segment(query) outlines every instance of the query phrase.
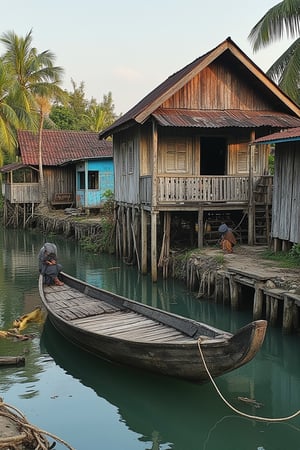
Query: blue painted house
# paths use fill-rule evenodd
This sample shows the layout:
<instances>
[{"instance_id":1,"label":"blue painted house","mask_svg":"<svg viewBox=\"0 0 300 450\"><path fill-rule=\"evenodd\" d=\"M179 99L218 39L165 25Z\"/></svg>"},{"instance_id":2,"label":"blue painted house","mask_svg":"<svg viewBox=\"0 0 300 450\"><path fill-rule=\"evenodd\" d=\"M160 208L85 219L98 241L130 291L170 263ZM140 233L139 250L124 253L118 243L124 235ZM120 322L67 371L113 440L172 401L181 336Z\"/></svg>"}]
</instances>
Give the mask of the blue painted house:
<instances>
[{"instance_id":1,"label":"blue painted house","mask_svg":"<svg viewBox=\"0 0 300 450\"><path fill-rule=\"evenodd\" d=\"M96 208L100 208L106 199L105 193L114 189L114 173L112 155L98 159L87 159L80 162L76 165L76 206L79 207L91 209Z\"/></svg>"},{"instance_id":2,"label":"blue painted house","mask_svg":"<svg viewBox=\"0 0 300 450\"><path fill-rule=\"evenodd\" d=\"M49 206L53 208L65 208L70 206L87 210L100 208L106 199L103 194L109 190L114 192L114 175L112 141L100 141L98 133L94 132L55 130L43 130L42 141L42 148L43 170ZM34 207L40 203L39 164L38 135L30 131L18 130L19 161L1 168L0 172L5 174L4 193L5 200L11 203L27 205Z\"/></svg>"}]
</instances>

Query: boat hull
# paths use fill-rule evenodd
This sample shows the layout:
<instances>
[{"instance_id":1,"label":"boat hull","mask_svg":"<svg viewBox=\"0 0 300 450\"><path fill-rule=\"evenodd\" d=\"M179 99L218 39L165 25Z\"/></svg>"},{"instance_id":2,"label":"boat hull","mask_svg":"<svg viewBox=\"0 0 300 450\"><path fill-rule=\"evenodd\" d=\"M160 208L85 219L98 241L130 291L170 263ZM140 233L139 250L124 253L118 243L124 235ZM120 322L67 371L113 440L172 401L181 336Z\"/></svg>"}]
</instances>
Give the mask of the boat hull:
<instances>
[{"instance_id":1,"label":"boat hull","mask_svg":"<svg viewBox=\"0 0 300 450\"><path fill-rule=\"evenodd\" d=\"M267 325L265 321L255 321L245 326L234 335L209 327L206 331L206 325L169 313L141 305L119 296L112 295L110 299L112 303L116 300L117 308L130 306L134 309L154 317L158 316L161 321L167 321L168 330L173 319L175 325L194 334L193 338L189 336L186 342L166 341L158 342L144 339L140 340L136 339L122 338L122 333L115 332L110 335L93 331L96 326L96 317L93 317L93 326L86 329L78 325L78 320L63 320L52 307L40 280L40 289L41 297L46 308L50 319L55 328L68 340L84 350L101 357L120 363L170 376L182 378L199 382L208 382L209 376L203 362L199 349L200 344L205 362L212 377L216 377L235 369L249 362L256 354L263 342ZM90 293L97 291L100 303L101 293L107 302L109 293L89 286L82 282L77 280L73 288L79 289L76 283L80 283L81 292L86 291ZM72 282L72 278L65 275L64 280L67 285ZM216 334L211 336L197 335L204 332ZM118 325L118 329L127 326L125 320L123 325ZM199 324L198 332L194 330ZM85 326L88 319L84 319ZM60 289L55 287L56 292ZM145 337L147 331L145 327Z\"/></svg>"}]
</instances>

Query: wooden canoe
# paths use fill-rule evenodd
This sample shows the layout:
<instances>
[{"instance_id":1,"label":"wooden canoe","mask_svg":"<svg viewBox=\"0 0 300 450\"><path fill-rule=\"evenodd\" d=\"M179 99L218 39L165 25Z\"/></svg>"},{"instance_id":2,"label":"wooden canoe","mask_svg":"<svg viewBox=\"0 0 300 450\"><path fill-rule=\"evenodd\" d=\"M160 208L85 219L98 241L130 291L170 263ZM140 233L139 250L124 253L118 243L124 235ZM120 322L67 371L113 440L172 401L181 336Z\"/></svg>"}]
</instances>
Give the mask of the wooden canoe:
<instances>
[{"instance_id":1,"label":"wooden canoe","mask_svg":"<svg viewBox=\"0 0 300 450\"><path fill-rule=\"evenodd\" d=\"M233 370L249 362L259 350L264 340L267 324L264 320L253 321L233 334L220 330L209 325L143 304L93 286L63 273L62 278L64 286L48 286L43 283L43 276L39 277L39 291L50 320L57 330L67 339L84 350L113 361L171 376L202 382L208 381L208 376L199 352L198 341L200 339L203 356L212 376L216 377Z\"/></svg>"}]
</instances>

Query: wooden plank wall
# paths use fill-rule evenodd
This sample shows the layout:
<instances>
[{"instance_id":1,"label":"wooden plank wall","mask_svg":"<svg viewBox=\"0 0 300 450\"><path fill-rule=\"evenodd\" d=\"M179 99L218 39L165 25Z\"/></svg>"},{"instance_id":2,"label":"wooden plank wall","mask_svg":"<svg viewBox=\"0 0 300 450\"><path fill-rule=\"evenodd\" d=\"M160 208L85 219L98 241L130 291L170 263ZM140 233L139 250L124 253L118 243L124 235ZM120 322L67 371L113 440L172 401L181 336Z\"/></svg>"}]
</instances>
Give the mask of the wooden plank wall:
<instances>
[{"instance_id":1,"label":"wooden plank wall","mask_svg":"<svg viewBox=\"0 0 300 450\"><path fill-rule=\"evenodd\" d=\"M276 145L275 159L274 187L272 217L272 238L277 238L282 240L299 243L300 241L300 227L299 223L300 211L300 184L299 180L300 162L300 156L299 148L299 143L285 143Z\"/></svg>"},{"instance_id":2,"label":"wooden plank wall","mask_svg":"<svg viewBox=\"0 0 300 450\"><path fill-rule=\"evenodd\" d=\"M134 137L125 133L120 133L114 137L114 159L115 181L114 191L115 193L115 200L118 202L127 202L131 204L139 204L139 175L140 171L139 162L139 143L138 134ZM129 154L129 146L132 146L133 154L133 160L130 169L129 166L129 160L131 157Z\"/></svg>"},{"instance_id":3,"label":"wooden plank wall","mask_svg":"<svg viewBox=\"0 0 300 450\"><path fill-rule=\"evenodd\" d=\"M228 62L224 61L224 57L219 60L212 63L198 74L188 83L162 104L163 108L212 109L233 109L268 110L273 109L272 105L267 101L266 97L262 96L255 88L252 83L248 83L246 77L242 77L238 71L234 73L235 67L237 64L235 60L235 66L227 67Z\"/></svg>"}]
</instances>

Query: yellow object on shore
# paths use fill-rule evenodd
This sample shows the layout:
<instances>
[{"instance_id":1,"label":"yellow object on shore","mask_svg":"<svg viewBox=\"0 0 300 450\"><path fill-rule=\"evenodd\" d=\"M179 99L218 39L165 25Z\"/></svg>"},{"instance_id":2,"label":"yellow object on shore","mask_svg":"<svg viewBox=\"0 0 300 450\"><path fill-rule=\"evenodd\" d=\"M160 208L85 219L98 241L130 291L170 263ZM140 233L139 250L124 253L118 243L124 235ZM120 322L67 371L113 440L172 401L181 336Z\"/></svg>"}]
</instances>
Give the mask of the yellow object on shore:
<instances>
[{"instance_id":1,"label":"yellow object on shore","mask_svg":"<svg viewBox=\"0 0 300 450\"><path fill-rule=\"evenodd\" d=\"M33 322L40 323L43 321L43 315L42 311L40 307L37 307L31 312L24 315L17 319L13 321L13 327L18 329L20 331L24 330L27 326L29 322Z\"/></svg>"}]
</instances>

